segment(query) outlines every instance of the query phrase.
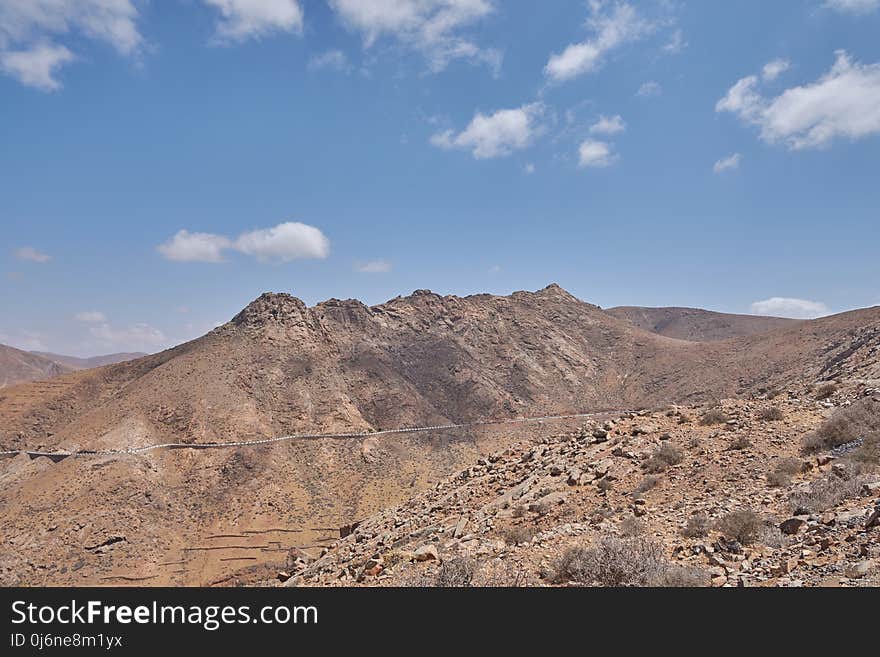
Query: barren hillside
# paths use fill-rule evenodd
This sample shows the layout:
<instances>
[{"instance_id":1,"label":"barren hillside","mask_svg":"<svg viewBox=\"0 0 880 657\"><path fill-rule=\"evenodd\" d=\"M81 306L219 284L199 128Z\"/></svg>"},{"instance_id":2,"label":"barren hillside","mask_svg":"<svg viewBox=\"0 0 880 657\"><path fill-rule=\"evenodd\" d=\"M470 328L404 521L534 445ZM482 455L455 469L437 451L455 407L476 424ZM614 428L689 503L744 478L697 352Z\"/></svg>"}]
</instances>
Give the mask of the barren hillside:
<instances>
[{"instance_id":1,"label":"barren hillside","mask_svg":"<svg viewBox=\"0 0 880 657\"><path fill-rule=\"evenodd\" d=\"M290 295L264 294L226 324L201 338L162 353L127 362L0 390L0 449L68 450L127 449L160 442L203 443L266 438L298 432L363 431L394 427L610 409L636 409L672 402L702 402L784 388L796 394L824 380L865 381L880 379L880 309L871 309L791 326L762 335L709 343L676 340L641 330L575 298L556 285L537 292L519 292L507 297L480 295L462 298L421 291L370 308L356 301L330 300L310 308ZM6 582L67 584L108 583L194 584L257 581L282 567L292 546L314 553L339 537L339 528L408 499L492 451L522 439L546 437L548 428L522 426L350 440L309 440L227 450L173 449L135 455L71 457L58 462L22 454L0 461L0 573Z\"/></svg>"},{"instance_id":2,"label":"barren hillside","mask_svg":"<svg viewBox=\"0 0 880 657\"><path fill-rule=\"evenodd\" d=\"M22 382L49 378L67 372L73 369L59 363L35 354L23 351L4 345L0 345L0 388Z\"/></svg>"},{"instance_id":3,"label":"barren hillside","mask_svg":"<svg viewBox=\"0 0 880 657\"><path fill-rule=\"evenodd\" d=\"M671 307L664 308L628 307L614 307L606 310L610 315L629 322L638 328L672 338L701 342L723 340L735 337L744 337L764 333L794 324L797 320L749 315L728 314L699 309Z\"/></svg>"}]
</instances>

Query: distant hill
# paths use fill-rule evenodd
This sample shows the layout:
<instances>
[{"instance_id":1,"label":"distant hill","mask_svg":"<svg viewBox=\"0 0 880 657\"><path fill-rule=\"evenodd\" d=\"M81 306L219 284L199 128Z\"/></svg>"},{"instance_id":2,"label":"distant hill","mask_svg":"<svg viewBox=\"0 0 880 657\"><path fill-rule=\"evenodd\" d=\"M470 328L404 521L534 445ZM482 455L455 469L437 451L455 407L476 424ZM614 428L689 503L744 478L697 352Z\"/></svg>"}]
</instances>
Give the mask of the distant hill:
<instances>
[{"instance_id":1,"label":"distant hill","mask_svg":"<svg viewBox=\"0 0 880 657\"><path fill-rule=\"evenodd\" d=\"M709 342L739 337L747 337L794 325L799 320L748 315L729 314L690 308L667 307L663 308L629 307L617 307L606 310L610 315L628 322L641 329L671 338L700 342Z\"/></svg>"},{"instance_id":2,"label":"distant hill","mask_svg":"<svg viewBox=\"0 0 880 657\"><path fill-rule=\"evenodd\" d=\"M42 356L4 345L0 345L0 387L11 385L23 382L44 379L68 372L74 369Z\"/></svg>"},{"instance_id":3,"label":"distant hill","mask_svg":"<svg viewBox=\"0 0 880 657\"><path fill-rule=\"evenodd\" d=\"M124 353L117 353L86 358L81 358L70 356L56 354L48 352L30 352L56 362L75 370L89 369L133 360L148 355L142 352Z\"/></svg>"}]
</instances>

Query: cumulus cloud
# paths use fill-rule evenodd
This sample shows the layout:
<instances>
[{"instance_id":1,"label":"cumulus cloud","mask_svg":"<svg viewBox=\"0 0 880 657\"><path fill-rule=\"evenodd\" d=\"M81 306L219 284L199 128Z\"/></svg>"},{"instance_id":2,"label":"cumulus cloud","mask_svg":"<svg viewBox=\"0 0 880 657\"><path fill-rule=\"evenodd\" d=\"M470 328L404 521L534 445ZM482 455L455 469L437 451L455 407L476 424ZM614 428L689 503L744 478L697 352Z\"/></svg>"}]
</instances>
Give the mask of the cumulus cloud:
<instances>
[{"instance_id":1,"label":"cumulus cloud","mask_svg":"<svg viewBox=\"0 0 880 657\"><path fill-rule=\"evenodd\" d=\"M715 174L720 174L727 171L738 169L742 160L741 154L737 153L717 161L714 165L713 170Z\"/></svg>"},{"instance_id":2,"label":"cumulus cloud","mask_svg":"<svg viewBox=\"0 0 880 657\"><path fill-rule=\"evenodd\" d=\"M108 321L104 313L97 311L84 311L74 314L74 320L86 323L102 323Z\"/></svg>"},{"instance_id":3,"label":"cumulus cloud","mask_svg":"<svg viewBox=\"0 0 880 657\"><path fill-rule=\"evenodd\" d=\"M611 146L607 143L601 141L591 140L584 140L579 147L579 166L587 168L603 168L609 166L613 163L615 158L613 154Z\"/></svg>"},{"instance_id":4,"label":"cumulus cloud","mask_svg":"<svg viewBox=\"0 0 880 657\"><path fill-rule=\"evenodd\" d=\"M602 115L595 124L592 125L589 130L591 134L612 135L626 131L626 125L621 116L617 115L610 117Z\"/></svg>"},{"instance_id":5,"label":"cumulus cloud","mask_svg":"<svg viewBox=\"0 0 880 657\"><path fill-rule=\"evenodd\" d=\"M789 88L777 97L766 97L759 90L760 79L754 75L740 79L716 105L716 112L733 112L743 121L759 128L761 138L770 144L783 143L793 150L828 146L836 139L844 138L854 140L880 134L880 64L865 65L854 61L843 51L837 51L834 66L816 81L802 86Z\"/></svg>"},{"instance_id":6,"label":"cumulus cloud","mask_svg":"<svg viewBox=\"0 0 880 657\"><path fill-rule=\"evenodd\" d=\"M148 351L167 344L167 338L161 330L144 323L138 323L124 327L114 327L106 322L88 329L91 336L103 344L116 349L123 349L127 351Z\"/></svg>"},{"instance_id":7,"label":"cumulus cloud","mask_svg":"<svg viewBox=\"0 0 880 657\"><path fill-rule=\"evenodd\" d=\"M762 70L762 76L765 81L773 81L790 68L790 61L783 59L776 59L766 64Z\"/></svg>"},{"instance_id":8,"label":"cumulus cloud","mask_svg":"<svg viewBox=\"0 0 880 657\"><path fill-rule=\"evenodd\" d=\"M381 259L356 265L355 270L361 273L387 273L392 271L392 263L383 259Z\"/></svg>"},{"instance_id":9,"label":"cumulus cloud","mask_svg":"<svg viewBox=\"0 0 880 657\"><path fill-rule=\"evenodd\" d=\"M774 297L766 300L754 302L751 306L751 312L758 315L783 317L799 319L809 319L828 315L830 311L824 303L796 298Z\"/></svg>"},{"instance_id":10,"label":"cumulus cloud","mask_svg":"<svg viewBox=\"0 0 880 657\"><path fill-rule=\"evenodd\" d=\"M329 0L330 5L346 27L363 35L365 46L369 48L382 37L389 37L406 47L419 51L424 55L433 71L443 70L454 59L464 59L489 65L496 74L501 65L502 55L498 50L481 47L460 33L495 11L495 0Z\"/></svg>"},{"instance_id":11,"label":"cumulus cloud","mask_svg":"<svg viewBox=\"0 0 880 657\"><path fill-rule=\"evenodd\" d=\"M159 246L158 250L166 259L181 262L221 262L223 258L223 251L232 245L231 241L224 236L207 233L192 233L184 229L179 231L167 242Z\"/></svg>"},{"instance_id":12,"label":"cumulus cloud","mask_svg":"<svg viewBox=\"0 0 880 657\"><path fill-rule=\"evenodd\" d=\"M183 262L202 262L215 263L223 261L224 252L231 249L254 257L261 262L277 261L284 262L296 259L317 258L325 258L329 253L329 241L319 229L299 222L285 222L271 228L257 229L243 233L234 240L222 235L207 233L192 233L186 230L180 230L167 242L156 248L168 260Z\"/></svg>"},{"instance_id":13,"label":"cumulus cloud","mask_svg":"<svg viewBox=\"0 0 880 657\"><path fill-rule=\"evenodd\" d=\"M61 86L55 75L60 67L75 60L75 54L57 40L74 36L107 43L124 56L134 55L141 49L144 41L137 27L139 15L133 0L1 0L0 5L0 70L18 79L21 83L43 91L57 90Z\"/></svg>"},{"instance_id":14,"label":"cumulus cloud","mask_svg":"<svg viewBox=\"0 0 880 657\"><path fill-rule=\"evenodd\" d=\"M590 7L591 16L587 23L593 34L591 38L583 42L572 44L559 53L551 55L544 69L545 77L554 82L562 82L599 69L608 53L624 44L638 40L653 29L653 24L642 17L632 5L624 2L615 3L611 11L606 11L607 3L599 0L591 0Z\"/></svg>"},{"instance_id":15,"label":"cumulus cloud","mask_svg":"<svg viewBox=\"0 0 880 657\"><path fill-rule=\"evenodd\" d=\"M324 70L347 71L350 67L347 55L342 50L334 49L313 56L309 59L308 68L313 71Z\"/></svg>"},{"instance_id":16,"label":"cumulus cloud","mask_svg":"<svg viewBox=\"0 0 880 657\"><path fill-rule=\"evenodd\" d=\"M298 222L285 222L272 228L256 230L244 233L235 241L234 248L241 252L255 257L260 261L288 261L307 258L326 258L329 253L329 241L318 228Z\"/></svg>"},{"instance_id":17,"label":"cumulus cloud","mask_svg":"<svg viewBox=\"0 0 880 657\"><path fill-rule=\"evenodd\" d=\"M28 246L27 246L16 249L15 256L18 260L39 263L45 263L51 260L51 256L35 248Z\"/></svg>"},{"instance_id":18,"label":"cumulus cloud","mask_svg":"<svg viewBox=\"0 0 880 657\"><path fill-rule=\"evenodd\" d=\"M16 78L24 85L44 91L54 91L61 88L61 84L55 76L59 68L75 59L73 53L64 46L56 45L40 44L25 50L21 50L0 52L0 69L9 75Z\"/></svg>"},{"instance_id":19,"label":"cumulus cloud","mask_svg":"<svg viewBox=\"0 0 880 657\"><path fill-rule=\"evenodd\" d=\"M278 32L301 33L303 25L303 12L298 0L202 0L204 4L219 11L221 15L216 27L216 34L219 41L238 42L265 37Z\"/></svg>"},{"instance_id":20,"label":"cumulus cloud","mask_svg":"<svg viewBox=\"0 0 880 657\"><path fill-rule=\"evenodd\" d=\"M826 5L828 7L842 12L856 14L865 14L870 13L880 8L880 0L827 0Z\"/></svg>"},{"instance_id":21,"label":"cumulus cloud","mask_svg":"<svg viewBox=\"0 0 880 657\"><path fill-rule=\"evenodd\" d=\"M648 98L660 96L662 93L662 88L660 84L655 81L647 81L641 85L636 94L637 97L644 98Z\"/></svg>"},{"instance_id":22,"label":"cumulus cloud","mask_svg":"<svg viewBox=\"0 0 880 657\"><path fill-rule=\"evenodd\" d=\"M470 150L476 159L486 159L509 155L514 151L528 147L542 131L541 119L546 108L540 103L532 103L513 109L499 110L489 116L478 112L467 127L457 135L452 129L433 135L430 140L431 144L440 148Z\"/></svg>"}]
</instances>

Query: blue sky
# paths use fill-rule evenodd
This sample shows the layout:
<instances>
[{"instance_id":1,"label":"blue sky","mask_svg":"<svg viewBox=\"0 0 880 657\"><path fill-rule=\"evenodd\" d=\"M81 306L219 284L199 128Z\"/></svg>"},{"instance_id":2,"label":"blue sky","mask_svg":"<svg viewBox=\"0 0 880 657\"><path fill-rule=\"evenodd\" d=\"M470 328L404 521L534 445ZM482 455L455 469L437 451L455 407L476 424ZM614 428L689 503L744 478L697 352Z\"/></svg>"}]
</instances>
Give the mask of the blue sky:
<instances>
[{"instance_id":1,"label":"blue sky","mask_svg":"<svg viewBox=\"0 0 880 657\"><path fill-rule=\"evenodd\" d=\"M204 333L266 290L290 292L311 304L333 296L375 303L420 288L458 294L536 289L555 281L583 299L601 305L684 305L727 311L812 316L880 303L880 220L880 0L565 2L540 3L475 0L0 0L0 308L0 343L81 355L124 350L156 350Z\"/></svg>"}]
</instances>

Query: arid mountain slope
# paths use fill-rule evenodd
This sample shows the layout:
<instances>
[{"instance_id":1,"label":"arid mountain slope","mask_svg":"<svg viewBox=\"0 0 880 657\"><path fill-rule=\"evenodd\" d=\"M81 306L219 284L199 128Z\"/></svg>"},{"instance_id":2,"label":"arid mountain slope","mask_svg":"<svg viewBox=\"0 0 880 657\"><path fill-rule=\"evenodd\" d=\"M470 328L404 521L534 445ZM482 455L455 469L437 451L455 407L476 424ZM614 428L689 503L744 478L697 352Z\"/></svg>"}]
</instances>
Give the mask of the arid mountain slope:
<instances>
[{"instance_id":1,"label":"arid mountain slope","mask_svg":"<svg viewBox=\"0 0 880 657\"><path fill-rule=\"evenodd\" d=\"M372 429L575 411L648 407L671 401L691 402L732 397L780 387L802 391L821 379L880 379L880 308L794 325L762 335L710 343L676 340L644 331L552 286L538 292L458 298L423 291L370 308L356 301L331 300L310 308L290 295L264 294L228 323L197 340L136 360L0 390L0 449L124 449L159 442L197 443L265 438L293 433ZM335 529L412 497L485 454L524 437L540 438L546 427L522 427L348 440L323 439L226 450L175 449L134 455L73 457L58 463L21 454L0 461L0 579L7 582L67 584L107 583L198 584L250 581L277 568L291 546L315 550L339 534Z\"/></svg>"},{"instance_id":2,"label":"arid mountain slope","mask_svg":"<svg viewBox=\"0 0 880 657\"><path fill-rule=\"evenodd\" d=\"M0 388L22 382L49 378L67 372L72 369L45 357L0 344Z\"/></svg>"},{"instance_id":3,"label":"arid mountain slope","mask_svg":"<svg viewBox=\"0 0 880 657\"><path fill-rule=\"evenodd\" d=\"M30 352L61 364L74 370L90 369L132 360L146 356L147 354L143 352L123 353L116 353L85 358L74 357L46 352Z\"/></svg>"},{"instance_id":4,"label":"arid mountain slope","mask_svg":"<svg viewBox=\"0 0 880 657\"><path fill-rule=\"evenodd\" d=\"M605 310L611 315L626 321L643 330L678 339L701 342L724 340L735 337L744 337L768 332L772 330L790 326L798 321L790 319L721 313L699 309L671 307L659 308L633 307L616 307Z\"/></svg>"}]
</instances>

